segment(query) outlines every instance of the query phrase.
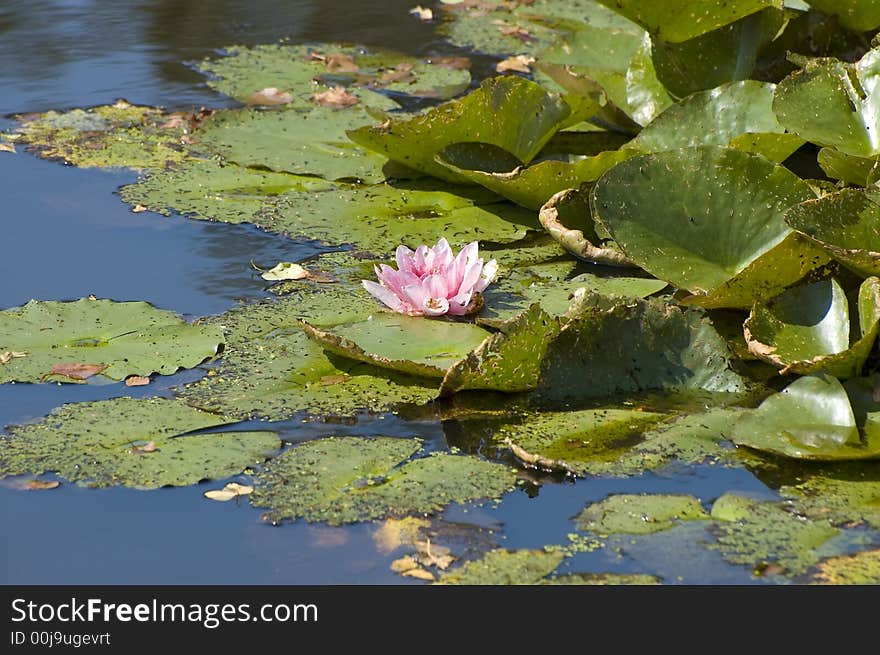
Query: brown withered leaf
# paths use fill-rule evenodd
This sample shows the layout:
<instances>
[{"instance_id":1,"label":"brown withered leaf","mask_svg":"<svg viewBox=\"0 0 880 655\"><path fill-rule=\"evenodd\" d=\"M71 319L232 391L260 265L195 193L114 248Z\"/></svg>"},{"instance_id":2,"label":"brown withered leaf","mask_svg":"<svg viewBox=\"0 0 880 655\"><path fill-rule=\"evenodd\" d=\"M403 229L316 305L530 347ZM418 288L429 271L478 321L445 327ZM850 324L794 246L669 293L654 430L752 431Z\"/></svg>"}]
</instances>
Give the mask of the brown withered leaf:
<instances>
[{"instance_id":1,"label":"brown withered leaf","mask_svg":"<svg viewBox=\"0 0 880 655\"><path fill-rule=\"evenodd\" d=\"M59 363L52 366L51 371L46 375L58 375L77 380L85 380L103 371L108 366L104 364L67 363Z\"/></svg>"},{"instance_id":2,"label":"brown withered leaf","mask_svg":"<svg viewBox=\"0 0 880 655\"><path fill-rule=\"evenodd\" d=\"M338 86L334 86L327 91L313 94L312 101L319 105L334 108L344 108L352 106L358 103L358 98L354 95L348 92L344 87Z\"/></svg>"},{"instance_id":3,"label":"brown withered leaf","mask_svg":"<svg viewBox=\"0 0 880 655\"><path fill-rule=\"evenodd\" d=\"M337 384L341 384L347 381L351 377L346 374L334 374L332 375L327 375L320 378L319 383L322 386L332 386Z\"/></svg>"},{"instance_id":4,"label":"brown withered leaf","mask_svg":"<svg viewBox=\"0 0 880 655\"><path fill-rule=\"evenodd\" d=\"M420 531L430 526L430 522L422 518L414 517L405 517L401 519L387 519L373 534L373 538L378 550L383 553L389 553L403 546L412 546L415 542L419 541Z\"/></svg>"},{"instance_id":5,"label":"brown withered leaf","mask_svg":"<svg viewBox=\"0 0 880 655\"><path fill-rule=\"evenodd\" d=\"M148 210L147 209L144 205L138 204L137 204L131 209L132 213L139 213L143 212Z\"/></svg>"},{"instance_id":6,"label":"brown withered leaf","mask_svg":"<svg viewBox=\"0 0 880 655\"><path fill-rule=\"evenodd\" d=\"M401 573L402 576L411 577L418 579L434 582L435 578L431 572L421 568L414 568Z\"/></svg>"},{"instance_id":7,"label":"brown withered leaf","mask_svg":"<svg viewBox=\"0 0 880 655\"><path fill-rule=\"evenodd\" d=\"M179 111L168 114L166 119L160 126L160 128L168 129L183 128L184 131L191 132L197 130L205 119L215 113L214 109L207 108L203 106L197 110L190 112Z\"/></svg>"},{"instance_id":8,"label":"brown withered leaf","mask_svg":"<svg viewBox=\"0 0 880 655\"><path fill-rule=\"evenodd\" d=\"M454 56L450 56L448 57L441 57L431 58L427 63L454 70L464 70L469 69L471 65L471 61L468 57Z\"/></svg>"},{"instance_id":9,"label":"brown withered leaf","mask_svg":"<svg viewBox=\"0 0 880 655\"><path fill-rule=\"evenodd\" d=\"M502 35L516 38L523 42L528 42L534 40L534 37L524 28L514 25L509 24L502 20L495 20L491 22L497 26Z\"/></svg>"},{"instance_id":10,"label":"brown withered leaf","mask_svg":"<svg viewBox=\"0 0 880 655\"><path fill-rule=\"evenodd\" d=\"M383 70L378 76L372 86L383 86L398 82L410 82L416 80L412 72L413 65L409 63L402 63L393 68Z\"/></svg>"},{"instance_id":11,"label":"brown withered leaf","mask_svg":"<svg viewBox=\"0 0 880 655\"><path fill-rule=\"evenodd\" d=\"M4 365L9 363L12 359L26 357L28 352L16 351L6 351L1 353L0 354L0 364Z\"/></svg>"},{"instance_id":12,"label":"brown withered leaf","mask_svg":"<svg viewBox=\"0 0 880 655\"><path fill-rule=\"evenodd\" d=\"M129 387L136 386L143 386L148 385L151 381L149 377L132 375L125 379L125 386Z\"/></svg>"},{"instance_id":13,"label":"brown withered leaf","mask_svg":"<svg viewBox=\"0 0 880 655\"><path fill-rule=\"evenodd\" d=\"M239 483L227 483L222 490L212 490L208 491L203 494L206 498L223 502L225 502L237 497L247 495L253 492L253 486L237 484Z\"/></svg>"},{"instance_id":14,"label":"brown withered leaf","mask_svg":"<svg viewBox=\"0 0 880 655\"><path fill-rule=\"evenodd\" d=\"M495 68L498 73L502 73L510 71L525 73L531 73L531 65L535 62L535 58L527 55L516 55L507 58L497 63Z\"/></svg>"},{"instance_id":15,"label":"brown withered leaf","mask_svg":"<svg viewBox=\"0 0 880 655\"><path fill-rule=\"evenodd\" d=\"M16 150L13 144L0 141L0 152L9 152L15 154Z\"/></svg>"},{"instance_id":16,"label":"brown withered leaf","mask_svg":"<svg viewBox=\"0 0 880 655\"><path fill-rule=\"evenodd\" d=\"M60 482L56 481L47 481L34 479L26 482L24 488L28 490L49 490L58 488L60 486Z\"/></svg>"},{"instance_id":17,"label":"brown withered leaf","mask_svg":"<svg viewBox=\"0 0 880 655\"><path fill-rule=\"evenodd\" d=\"M248 96L245 101L247 105L252 106L260 105L263 106L275 106L287 104L293 101L293 97L290 93L282 91L275 87L268 87L255 92Z\"/></svg>"},{"instance_id":18,"label":"brown withered leaf","mask_svg":"<svg viewBox=\"0 0 880 655\"><path fill-rule=\"evenodd\" d=\"M132 446L131 451L133 453L150 453L154 452L158 450L158 448L154 441L150 441L143 445L138 445Z\"/></svg>"},{"instance_id":19,"label":"brown withered leaf","mask_svg":"<svg viewBox=\"0 0 880 655\"><path fill-rule=\"evenodd\" d=\"M340 53L334 53L327 55L313 52L309 54L308 59L312 61L319 61L323 63L325 68L328 72L356 72L360 69L352 56Z\"/></svg>"},{"instance_id":20,"label":"brown withered leaf","mask_svg":"<svg viewBox=\"0 0 880 655\"><path fill-rule=\"evenodd\" d=\"M415 569L419 566L416 560L410 556L406 556L395 560L391 563L390 567L392 571L403 574L407 571Z\"/></svg>"},{"instance_id":21,"label":"brown withered leaf","mask_svg":"<svg viewBox=\"0 0 880 655\"><path fill-rule=\"evenodd\" d=\"M419 20L424 21L433 21L433 11L429 8L425 8L419 5L410 9L409 14L416 16Z\"/></svg>"}]
</instances>

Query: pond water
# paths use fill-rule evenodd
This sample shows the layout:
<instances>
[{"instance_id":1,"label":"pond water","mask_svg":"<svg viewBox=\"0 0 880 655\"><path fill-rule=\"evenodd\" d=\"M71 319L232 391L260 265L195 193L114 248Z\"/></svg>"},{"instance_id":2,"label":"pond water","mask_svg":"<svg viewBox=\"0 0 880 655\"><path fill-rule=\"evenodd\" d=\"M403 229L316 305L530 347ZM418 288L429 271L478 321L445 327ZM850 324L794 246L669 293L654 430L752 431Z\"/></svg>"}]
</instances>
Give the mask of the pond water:
<instances>
[{"instance_id":1,"label":"pond water","mask_svg":"<svg viewBox=\"0 0 880 655\"><path fill-rule=\"evenodd\" d=\"M350 41L420 54L451 50L433 30L408 14L413 0L373 2L346 0L205 0L196 3L173 0L3 0L0 11L0 115L106 104L122 96L130 102L179 109L227 105L230 101L210 90L188 65L231 43ZM121 488L93 490L66 483L54 491L26 492L0 485L0 523L6 527L0 545L0 583L151 583L375 583L420 584L391 572L388 564L401 553L381 553L376 547L372 523L335 528L300 522L273 526L261 521L261 512L244 502L214 503L203 499L204 490L222 487L223 482L145 492ZM297 261L323 250L320 246L286 240L245 225L216 224L130 211L113 192L136 175L79 169L21 154L12 157L0 152L0 196L3 200L3 253L0 262L0 307L14 307L32 299L75 299L89 294L119 300L144 300L191 318L223 312L238 302L270 297L250 261L265 266L281 261ZM498 504L452 507L443 514L447 520L476 525L484 537L512 550L565 542L573 517L587 504L613 493L653 492L694 494L706 504L729 491L770 499L775 493L747 470L696 465L628 479L543 480L511 492ZM697 564L675 552L639 549L636 544L617 555L605 550L579 554L568 561L570 571L654 572L670 583L748 583L758 581L747 568L730 566L708 550ZM201 376L198 370L161 378L147 388L127 389L120 384L52 385L0 384L0 426L36 419L62 403L120 396L169 395L168 388ZM463 439L457 422L411 421L388 415L362 418L353 424L283 422L277 429L283 439L293 442L331 434L417 436L436 450Z\"/></svg>"}]
</instances>

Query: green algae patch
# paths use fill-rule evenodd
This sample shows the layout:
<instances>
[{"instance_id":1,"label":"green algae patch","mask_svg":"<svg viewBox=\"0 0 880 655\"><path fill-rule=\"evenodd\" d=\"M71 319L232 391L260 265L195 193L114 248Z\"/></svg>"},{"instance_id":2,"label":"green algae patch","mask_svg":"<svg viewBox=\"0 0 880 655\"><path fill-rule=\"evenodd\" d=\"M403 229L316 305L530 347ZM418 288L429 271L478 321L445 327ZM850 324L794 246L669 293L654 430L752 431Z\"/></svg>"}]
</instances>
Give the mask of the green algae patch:
<instances>
[{"instance_id":1,"label":"green algae patch","mask_svg":"<svg viewBox=\"0 0 880 655\"><path fill-rule=\"evenodd\" d=\"M632 586L657 585L661 583L658 577L647 574L592 573L571 573L545 578L539 582L543 585L575 585L598 586Z\"/></svg>"},{"instance_id":2,"label":"green algae patch","mask_svg":"<svg viewBox=\"0 0 880 655\"><path fill-rule=\"evenodd\" d=\"M50 111L43 114L27 114L18 116L18 131L12 135L14 142L26 144L28 150L48 159L56 159L82 168L127 168L139 170L161 170L168 166L176 165L190 158L192 139L190 135L202 120L200 115L169 115L156 108L132 105L123 100L114 104L85 109L74 109L66 112Z\"/></svg>"},{"instance_id":3,"label":"green algae patch","mask_svg":"<svg viewBox=\"0 0 880 655\"><path fill-rule=\"evenodd\" d=\"M848 555L844 555L823 560L817 567L817 572L811 577L811 583L826 585L880 585L880 550L870 550Z\"/></svg>"},{"instance_id":4,"label":"green algae patch","mask_svg":"<svg viewBox=\"0 0 880 655\"><path fill-rule=\"evenodd\" d=\"M255 506L268 508L267 518L275 523L284 519L326 522L333 525L398 516L436 512L449 504L496 498L515 487L516 475L511 468L469 456L438 453L412 459L422 446L418 440L389 438L331 437L298 445L272 461L256 476L257 484L250 500Z\"/></svg>"},{"instance_id":5,"label":"green algae patch","mask_svg":"<svg viewBox=\"0 0 880 655\"><path fill-rule=\"evenodd\" d=\"M214 356L224 341L221 330L203 325L191 325L172 312L157 309L145 302L119 302L84 298L73 302L31 301L22 307L0 311L0 352L16 353L9 361L0 365L0 382L79 381L91 375L100 374L116 381L131 375L148 376L154 373L171 374L182 368L191 368Z\"/></svg>"},{"instance_id":6,"label":"green algae patch","mask_svg":"<svg viewBox=\"0 0 880 655\"><path fill-rule=\"evenodd\" d=\"M120 485L148 489L166 486L187 486L206 479L224 478L261 463L281 447L281 442L273 432L230 432L185 434L190 432L228 425L228 419L194 409L178 401L158 398L144 399L119 398L111 400L64 405L39 422L9 427L7 436L0 437L0 475L52 472L67 480L94 487L103 487Z\"/></svg>"},{"instance_id":7,"label":"green algae patch","mask_svg":"<svg viewBox=\"0 0 880 655\"><path fill-rule=\"evenodd\" d=\"M796 575L816 563L820 557L818 549L840 532L826 520L809 520L788 511L778 503L760 501L733 494L725 494L716 500L712 507L711 515L717 522L715 529L717 542L709 546L718 550L727 561L736 564L749 566L756 571L772 564L779 566L785 575Z\"/></svg>"},{"instance_id":8,"label":"green algae patch","mask_svg":"<svg viewBox=\"0 0 880 655\"><path fill-rule=\"evenodd\" d=\"M880 475L875 462L854 462L827 465L813 471L802 481L780 487L780 494L790 502L795 511L815 520L828 520L834 525L844 526L851 525L866 525L874 529L880 529Z\"/></svg>"},{"instance_id":9,"label":"green algae patch","mask_svg":"<svg viewBox=\"0 0 880 655\"><path fill-rule=\"evenodd\" d=\"M692 496L684 495L650 494L618 494L609 497L584 509L576 518L577 529L584 532L589 532L604 536L612 534L648 534L673 528L681 521L705 520L709 518L698 499Z\"/></svg>"},{"instance_id":10,"label":"green algae patch","mask_svg":"<svg viewBox=\"0 0 880 655\"><path fill-rule=\"evenodd\" d=\"M513 551L498 549L489 552L480 559L467 562L441 575L437 584L452 585L528 585L539 584L562 563L565 556L561 549L552 549L540 550L519 550Z\"/></svg>"}]
</instances>

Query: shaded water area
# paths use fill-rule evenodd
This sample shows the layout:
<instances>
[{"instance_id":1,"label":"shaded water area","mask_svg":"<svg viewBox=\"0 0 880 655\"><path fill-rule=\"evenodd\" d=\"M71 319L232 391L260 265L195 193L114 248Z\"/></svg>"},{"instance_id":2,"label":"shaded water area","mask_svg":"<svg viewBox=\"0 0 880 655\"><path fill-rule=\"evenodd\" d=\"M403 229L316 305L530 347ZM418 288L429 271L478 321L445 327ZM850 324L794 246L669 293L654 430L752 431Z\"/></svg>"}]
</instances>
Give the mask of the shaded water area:
<instances>
[{"instance_id":1,"label":"shaded water area","mask_svg":"<svg viewBox=\"0 0 880 655\"><path fill-rule=\"evenodd\" d=\"M4 0L0 5L0 115L106 104L120 97L134 103L186 110L203 106L223 107L232 102L205 86L203 77L187 66L231 43L250 45L275 42L349 41L417 54L454 51L427 25L408 15L413 0L374 2L343 0L206 0L202 2L148 0ZM144 492L123 488L89 489L66 483L54 491L26 492L0 485L0 521L6 527L0 545L0 583L174 583L178 584L369 583L420 584L391 572L388 564L402 553L377 550L372 523L337 528L301 522L271 526L246 502L213 503L204 499L204 491L222 487L223 481ZM264 266L303 259L328 248L269 235L249 225L218 224L132 212L113 192L136 178L134 173L79 169L21 154L0 157L0 190L4 246L0 264L0 308L13 307L33 299L68 300L90 295L117 300L143 300L191 319L224 311L237 303L271 297L251 262ZM502 503L451 507L442 514L446 520L475 526L482 538L510 549L565 543L574 516L588 504L615 493L687 493L700 498L706 506L728 491L760 498L777 498L776 493L748 470L702 465L667 469L630 478L566 480L540 477L505 496ZM564 565L569 571L649 572L669 583L760 583L747 567L727 565L717 553L705 550L698 559L671 550L640 548L636 540L617 548L578 553ZM199 378L203 369L161 378L147 387L128 389L121 384L0 384L0 425L32 421L65 402L170 394L169 387ZM429 449L441 450L468 442L467 427L455 421L409 420L388 413L338 425L292 420L272 426L290 444L325 435L383 435L421 438ZM476 77L489 62L476 60Z\"/></svg>"}]
</instances>

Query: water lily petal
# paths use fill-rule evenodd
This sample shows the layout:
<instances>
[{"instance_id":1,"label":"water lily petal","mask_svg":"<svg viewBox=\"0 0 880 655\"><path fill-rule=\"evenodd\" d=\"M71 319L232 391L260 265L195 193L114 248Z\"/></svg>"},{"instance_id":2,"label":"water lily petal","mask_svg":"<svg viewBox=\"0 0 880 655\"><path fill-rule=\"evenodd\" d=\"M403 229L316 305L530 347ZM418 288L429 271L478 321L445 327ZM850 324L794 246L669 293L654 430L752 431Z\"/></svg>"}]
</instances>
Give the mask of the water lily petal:
<instances>
[{"instance_id":1,"label":"water lily petal","mask_svg":"<svg viewBox=\"0 0 880 655\"><path fill-rule=\"evenodd\" d=\"M449 311L450 307L448 300L442 297L440 298L428 298L425 302L422 308L425 315L430 316L438 316L446 314Z\"/></svg>"},{"instance_id":2,"label":"water lily petal","mask_svg":"<svg viewBox=\"0 0 880 655\"><path fill-rule=\"evenodd\" d=\"M446 278L443 275L437 274L426 276L422 282L422 286L426 295L431 298L446 298L451 295L448 287Z\"/></svg>"},{"instance_id":3,"label":"water lily petal","mask_svg":"<svg viewBox=\"0 0 880 655\"><path fill-rule=\"evenodd\" d=\"M498 272L498 264L497 260L492 259L482 267L482 270L480 278L474 286L474 290L481 293L489 284L495 280Z\"/></svg>"},{"instance_id":4,"label":"water lily petal","mask_svg":"<svg viewBox=\"0 0 880 655\"><path fill-rule=\"evenodd\" d=\"M414 255L413 250L402 244L396 248L395 257L398 268L401 272L413 272L413 259Z\"/></svg>"},{"instance_id":5,"label":"water lily petal","mask_svg":"<svg viewBox=\"0 0 880 655\"><path fill-rule=\"evenodd\" d=\"M445 238L441 238L438 242L437 245L432 248L434 255L432 270L439 273L445 272L453 260L453 255L452 250L448 242Z\"/></svg>"},{"instance_id":6,"label":"water lily petal","mask_svg":"<svg viewBox=\"0 0 880 655\"><path fill-rule=\"evenodd\" d=\"M362 280L362 285L369 293L394 311L403 311L402 307L404 303L394 292L382 285L368 280Z\"/></svg>"}]
</instances>

